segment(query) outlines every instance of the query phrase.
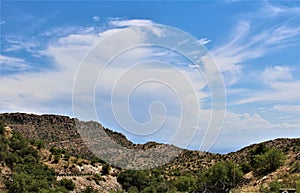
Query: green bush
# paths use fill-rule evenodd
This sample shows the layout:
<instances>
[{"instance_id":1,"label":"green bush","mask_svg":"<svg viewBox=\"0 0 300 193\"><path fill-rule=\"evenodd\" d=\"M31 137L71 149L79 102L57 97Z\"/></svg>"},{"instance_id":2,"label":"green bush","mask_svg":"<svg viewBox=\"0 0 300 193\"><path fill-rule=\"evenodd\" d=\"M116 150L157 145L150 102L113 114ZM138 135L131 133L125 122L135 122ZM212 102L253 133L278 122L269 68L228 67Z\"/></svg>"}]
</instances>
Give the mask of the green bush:
<instances>
[{"instance_id":1,"label":"green bush","mask_svg":"<svg viewBox=\"0 0 300 193\"><path fill-rule=\"evenodd\" d=\"M296 183L296 192L300 192L300 180L297 180Z\"/></svg>"},{"instance_id":2,"label":"green bush","mask_svg":"<svg viewBox=\"0 0 300 193\"><path fill-rule=\"evenodd\" d=\"M59 155L62 154L62 150L57 148L51 147L50 150L51 153L55 155Z\"/></svg>"},{"instance_id":3,"label":"green bush","mask_svg":"<svg viewBox=\"0 0 300 193\"><path fill-rule=\"evenodd\" d=\"M265 175L276 170L277 169L283 164L284 159L284 155L282 151L278 149L274 148L271 148L263 154L257 155L256 155L254 159L255 161L255 165L256 173L259 175Z\"/></svg>"},{"instance_id":4,"label":"green bush","mask_svg":"<svg viewBox=\"0 0 300 193\"><path fill-rule=\"evenodd\" d=\"M242 181L243 177L243 173L241 169L241 168L231 161L227 161L225 162L221 162L217 163L211 167L211 168L204 172L202 176L199 180L197 184L196 192L202 192L208 190L212 192L229 192L230 190L231 189L235 187Z\"/></svg>"},{"instance_id":5,"label":"green bush","mask_svg":"<svg viewBox=\"0 0 300 193\"><path fill-rule=\"evenodd\" d=\"M145 188L142 192L143 193L157 193L157 191L155 187L149 186Z\"/></svg>"},{"instance_id":6,"label":"green bush","mask_svg":"<svg viewBox=\"0 0 300 193\"><path fill-rule=\"evenodd\" d=\"M4 135L5 131L5 130L4 126L2 122L0 122L0 135Z\"/></svg>"},{"instance_id":7,"label":"green bush","mask_svg":"<svg viewBox=\"0 0 300 193\"><path fill-rule=\"evenodd\" d=\"M68 161L70 158L71 157L69 153L67 151L64 155L64 159Z\"/></svg>"},{"instance_id":8,"label":"green bush","mask_svg":"<svg viewBox=\"0 0 300 193\"><path fill-rule=\"evenodd\" d=\"M190 176L181 176L177 177L177 178L173 180L172 184L178 191L182 191L182 192L186 191L193 190L193 189L196 185L197 184L197 180L196 177Z\"/></svg>"},{"instance_id":9,"label":"green bush","mask_svg":"<svg viewBox=\"0 0 300 193\"><path fill-rule=\"evenodd\" d=\"M94 187L88 186L84 189L86 190L84 190L80 193L98 193L98 191L93 188Z\"/></svg>"},{"instance_id":10,"label":"green bush","mask_svg":"<svg viewBox=\"0 0 300 193\"><path fill-rule=\"evenodd\" d=\"M13 134L9 142L10 149L11 147L13 151L16 151L21 149L27 146L28 146L29 142L24 139L21 135L17 133L13 133Z\"/></svg>"},{"instance_id":11,"label":"green bush","mask_svg":"<svg viewBox=\"0 0 300 193\"><path fill-rule=\"evenodd\" d=\"M96 163L106 164L106 162L101 159L97 157L93 157L91 160L91 164L94 166L95 166L95 162Z\"/></svg>"},{"instance_id":12,"label":"green bush","mask_svg":"<svg viewBox=\"0 0 300 193\"><path fill-rule=\"evenodd\" d=\"M59 154L55 154L54 157L54 161L53 159L52 163L58 163L60 159L61 155Z\"/></svg>"},{"instance_id":13,"label":"green bush","mask_svg":"<svg viewBox=\"0 0 300 193\"><path fill-rule=\"evenodd\" d=\"M103 175L109 175L110 173L110 169L111 169L110 165L106 163L106 164L103 165L102 172Z\"/></svg>"},{"instance_id":14,"label":"green bush","mask_svg":"<svg viewBox=\"0 0 300 193\"><path fill-rule=\"evenodd\" d=\"M123 171L118 175L117 180L122 186L124 189L128 191L130 187L134 186L140 191L141 191L150 184L150 182L149 184L150 179L144 171L140 170L126 170L128 171Z\"/></svg>"},{"instance_id":15,"label":"green bush","mask_svg":"<svg viewBox=\"0 0 300 193\"><path fill-rule=\"evenodd\" d=\"M274 181L269 184L269 188L271 192L279 192L279 190L282 186L282 184L278 182Z\"/></svg>"},{"instance_id":16,"label":"green bush","mask_svg":"<svg viewBox=\"0 0 300 193\"><path fill-rule=\"evenodd\" d=\"M66 188L58 186L56 181L54 169L51 169L47 166L39 162L40 157L37 151L30 144L30 140L23 138L20 134L12 132L12 137L7 139L0 137L1 159L12 171L12 176L13 182L8 179L4 179L5 184L7 188L7 193L37 192L38 193L67 193Z\"/></svg>"},{"instance_id":17,"label":"green bush","mask_svg":"<svg viewBox=\"0 0 300 193\"><path fill-rule=\"evenodd\" d=\"M74 182L70 179L62 178L64 179L60 180L58 184L63 187L64 187L68 190L73 191L75 187L75 186Z\"/></svg>"}]
</instances>

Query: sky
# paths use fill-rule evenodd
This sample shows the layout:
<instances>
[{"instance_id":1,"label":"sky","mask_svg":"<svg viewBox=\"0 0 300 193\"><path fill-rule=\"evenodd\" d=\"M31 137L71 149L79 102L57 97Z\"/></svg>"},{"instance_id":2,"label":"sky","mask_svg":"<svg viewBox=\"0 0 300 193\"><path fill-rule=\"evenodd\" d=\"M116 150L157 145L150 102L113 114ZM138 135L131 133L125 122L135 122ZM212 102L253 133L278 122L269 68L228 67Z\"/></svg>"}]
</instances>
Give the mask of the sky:
<instances>
[{"instance_id":1,"label":"sky","mask_svg":"<svg viewBox=\"0 0 300 193\"><path fill-rule=\"evenodd\" d=\"M234 151L250 144L282 137L300 137L300 1L233 1L155 1L151 2L141 1L1 1L1 11L0 100L0 112L23 112L41 114L60 114L87 120L99 121L106 127L124 134L132 141L138 143L153 141L174 144L184 148L223 153ZM201 58L193 61L188 56Z\"/></svg>"}]
</instances>

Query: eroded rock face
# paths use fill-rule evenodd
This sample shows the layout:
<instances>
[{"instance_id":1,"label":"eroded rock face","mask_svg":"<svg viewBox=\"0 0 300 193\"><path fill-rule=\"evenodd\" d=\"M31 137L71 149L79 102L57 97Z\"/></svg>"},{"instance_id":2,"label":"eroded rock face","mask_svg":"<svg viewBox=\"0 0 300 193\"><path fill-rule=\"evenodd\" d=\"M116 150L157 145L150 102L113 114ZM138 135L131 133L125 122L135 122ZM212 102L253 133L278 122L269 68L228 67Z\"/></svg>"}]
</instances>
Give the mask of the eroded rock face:
<instances>
[{"instance_id":1,"label":"eroded rock face","mask_svg":"<svg viewBox=\"0 0 300 193\"><path fill-rule=\"evenodd\" d=\"M41 139L46 142L46 147L51 148L51 147L62 148L75 155L81 155L84 157L89 158L96 156L118 167L130 169L138 169L153 168L165 164L178 155L183 150L171 145L161 144L154 142L149 142L145 144L134 144L126 138L123 134L115 132L105 128L99 123L91 121L87 122L79 121L78 119L70 118L65 116L51 115L39 115L20 113L6 113L4 114L0 114L0 120L11 127L14 130L29 138Z\"/></svg>"},{"instance_id":2,"label":"eroded rock face","mask_svg":"<svg viewBox=\"0 0 300 193\"><path fill-rule=\"evenodd\" d=\"M68 150L71 154L82 155L86 157L91 157L92 155L91 151L86 147L81 138L76 128L75 119L66 116L52 115L39 115L20 113L5 113L0 115L0 121L7 125L15 131L22 134L25 138L33 138L43 140L48 148L54 147L61 148Z\"/></svg>"}]
</instances>

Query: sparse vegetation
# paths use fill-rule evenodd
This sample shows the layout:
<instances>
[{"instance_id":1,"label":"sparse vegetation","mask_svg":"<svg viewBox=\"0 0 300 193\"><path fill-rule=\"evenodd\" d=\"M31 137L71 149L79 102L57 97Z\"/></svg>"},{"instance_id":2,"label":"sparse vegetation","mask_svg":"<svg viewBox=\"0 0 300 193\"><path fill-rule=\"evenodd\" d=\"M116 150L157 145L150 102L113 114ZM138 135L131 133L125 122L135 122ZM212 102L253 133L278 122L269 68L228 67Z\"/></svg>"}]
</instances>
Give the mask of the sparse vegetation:
<instances>
[{"instance_id":1,"label":"sparse vegetation","mask_svg":"<svg viewBox=\"0 0 300 193\"><path fill-rule=\"evenodd\" d=\"M15 118L9 120L19 124L10 131L6 130L4 126L0 121L0 170L2 174L7 166L10 172L5 179L7 192L67 192L72 190L76 192L99 192L99 187L107 184L110 179L115 178L120 184L113 182L117 185L111 193L121 192L120 183L126 192L158 193L199 192L267 192L277 192L281 188L300 188L299 149L300 139L281 139L253 145L236 152L224 155L185 150L170 162L158 168L140 171L132 170L124 170L120 172L121 169L110 165L104 161L92 155L87 159L88 152L80 147L78 151L67 142L61 146L59 141L64 139L73 140L67 133L62 133L56 137L50 136L55 134L57 130L70 133L75 136L72 125L69 119L63 118L49 116L45 121L40 116L34 126L39 128L41 138L29 139L22 124L27 124L25 120L19 121ZM60 173L86 173L89 175L79 178L86 181L85 186L80 185L81 189L77 189L78 177L67 177L57 182L54 169ZM147 148L151 145L134 145L123 136L111 131L110 136L131 148ZM65 126L64 121L69 123L68 130L59 129L59 125ZM96 168L100 173L88 174ZM43 132L43 128L49 128L46 136ZM49 148L49 142L51 147L50 151L44 148ZM109 192L109 186L104 191ZM32 118L28 119L32 125ZM29 129L35 128L30 125ZM9 126L10 121L5 124Z\"/></svg>"},{"instance_id":2,"label":"sparse vegetation","mask_svg":"<svg viewBox=\"0 0 300 193\"><path fill-rule=\"evenodd\" d=\"M66 189L70 191L74 190L75 186L74 182L70 179L62 178L64 179L60 180L58 184L61 186L66 188Z\"/></svg>"},{"instance_id":3,"label":"sparse vegetation","mask_svg":"<svg viewBox=\"0 0 300 193\"><path fill-rule=\"evenodd\" d=\"M270 148L272 149L267 150L262 154L255 155L254 158L255 164L254 162L254 167L256 171L257 174L261 175L265 175L276 170L277 169L282 165L284 160L284 156L283 152L278 149L274 148Z\"/></svg>"},{"instance_id":4,"label":"sparse vegetation","mask_svg":"<svg viewBox=\"0 0 300 193\"><path fill-rule=\"evenodd\" d=\"M19 134L13 133L10 139L5 138L2 131L2 133L0 136L0 147L2 147L1 156L1 160L3 164L9 167L12 172L11 179L7 178L5 182L6 187L8 193L23 192L68 192L65 188L60 186L56 184L55 174L54 170L44 165L39 162L39 155L36 149L29 145L30 141L25 139ZM0 130L4 129L1 123Z\"/></svg>"}]
</instances>

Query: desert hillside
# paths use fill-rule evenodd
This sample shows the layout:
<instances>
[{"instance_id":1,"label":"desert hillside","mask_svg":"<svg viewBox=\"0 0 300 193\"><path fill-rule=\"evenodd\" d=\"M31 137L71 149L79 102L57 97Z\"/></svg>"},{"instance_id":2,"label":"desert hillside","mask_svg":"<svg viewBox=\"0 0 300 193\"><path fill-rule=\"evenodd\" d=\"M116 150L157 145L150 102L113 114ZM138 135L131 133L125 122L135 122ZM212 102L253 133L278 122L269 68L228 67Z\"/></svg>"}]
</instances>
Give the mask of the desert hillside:
<instances>
[{"instance_id":1,"label":"desert hillside","mask_svg":"<svg viewBox=\"0 0 300 193\"><path fill-rule=\"evenodd\" d=\"M0 167L1 171L0 192L231 192L277 192L283 188L299 189L300 183L300 138L290 139L282 138L251 145L238 151L223 155L182 149L171 145L149 142L145 144L135 144L126 139L124 135L110 130L95 122L84 122L77 119L56 115L38 115L19 113L6 113L0 114L1 132L1 146ZM114 159L119 161L123 167L117 166L105 161L105 157L98 157L88 148L93 146L95 141L83 141L84 136L80 135L78 127L84 128L87 134L93 134L97 129L106 133L108 137L121 146L134 150L158 150L166 154L166 158L174 153L181 152L168 162L162 165L158 162L156 168L144 170L131 170L127 168L148 164L146 156L143 160L130 154L131 159L127 159L117 154ZM109 155L114 155L112 150ZM153 151L153 155L158 151Z\"/></svg>"}]
</instances>

